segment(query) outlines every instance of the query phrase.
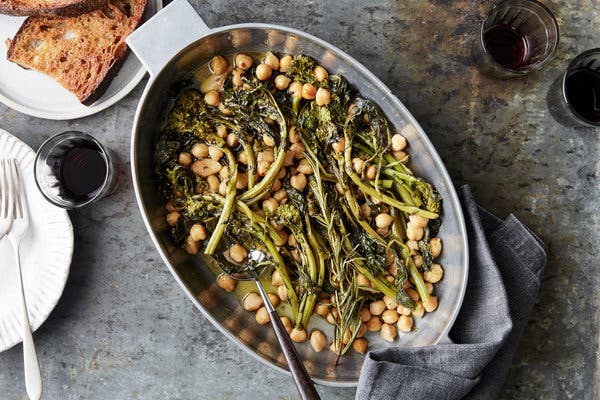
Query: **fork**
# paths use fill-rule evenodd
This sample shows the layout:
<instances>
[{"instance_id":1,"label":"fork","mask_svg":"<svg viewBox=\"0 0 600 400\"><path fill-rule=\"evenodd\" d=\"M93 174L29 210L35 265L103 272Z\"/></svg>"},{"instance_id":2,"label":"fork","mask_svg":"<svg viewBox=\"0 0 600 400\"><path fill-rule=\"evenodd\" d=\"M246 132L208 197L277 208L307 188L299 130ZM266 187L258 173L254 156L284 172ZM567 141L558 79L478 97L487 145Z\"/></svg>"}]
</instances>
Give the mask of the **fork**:
<instances>
[{"instance_id":1,"label":"fork","mask_svg":"<svg viewBox=\"0 0 600 400\"><path fill-rule=\"evenodd\" d=\"M7 214L12 220L12 226L7 234L8 238L12 245L17 266L22 309L23 344L24 370L26 391L31 400L39 400L42 392L42 383L40 370L29 321L24 289L20 256L20 245L29 228L29 216L27 202L17 162L13 159L3 161L3 166L4 175L8 175L7 203L11 204Z\"/></svg>"},{"instance_id":2,"label":"fork","mask_svg":"<svg viewBox=\"0 0 600 400\"><path fill-rule=\"evenodd\" d=\"M10 176L6 161L2 159L0 162L1 175L0 173L0 240L2 240L12 226L13 210L14 205L10 196L9 195L9 187L12 188L12 181L11 183L12 176Z\"/></svg>"}]
</instances>

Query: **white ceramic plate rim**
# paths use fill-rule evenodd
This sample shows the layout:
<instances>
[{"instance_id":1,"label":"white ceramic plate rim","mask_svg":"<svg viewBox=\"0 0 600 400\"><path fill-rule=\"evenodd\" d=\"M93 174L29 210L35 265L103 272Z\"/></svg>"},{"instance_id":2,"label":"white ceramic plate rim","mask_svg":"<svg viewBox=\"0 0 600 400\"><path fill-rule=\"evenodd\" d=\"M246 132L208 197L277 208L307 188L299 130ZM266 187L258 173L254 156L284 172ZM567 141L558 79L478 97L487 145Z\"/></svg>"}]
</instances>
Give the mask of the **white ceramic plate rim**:
<instances>
[{"instance_id":1,"label":"white ceramic plate rim","mask_svg":"<svg viewBox=\"0 0 600 400\"><path fill-rule=\"evenodd\" d=\"M66 239L64 242L64 247L60 248L63 257L64 265L55 265L58 267L62 267L63 271L59 276L60 281L55 282L54 288L61 288L55 292L50 296L44 298L45 302L42 304L37 304L38 316L35 320L32 320L32 331L36 331L47 319L56 306L61 297L67 282L74 249L74 238L73 227L68 214L66 210L59 208L49 203L43 207L52 207L56 208L57 214L63 223L60 229L64 229ZM24 151L27 165L24 173L33 175L35 153L32 148L10 133L0 128L0 138L7 135L7 141L15 143L17 149L13 153L19 153ZM0 341L0 353L11 348L23 340L19 331L19 334L10 336L4 343ZM14 303L4 304L0 304L0 307L9 306L13 304L18 304L18 298L15 298ZM27 185L38 189L34 181ZM32 305L28 304L30 319ZM24 179L34 179L33 176ZM40 193L40 199L44 200ZM21 315L20 309L17 315ZM3 324L3 320L0 320L0 324ZM25 290L27 293L27 286Z\"/></svg>"},{"instance_id":2,"label":"white ceramic plate rim","mask_svg":"<svg viewBox=\"0 0 600 400\"><path fill-rule=\"evenodd\" d=\"M139 66L135 74L130 81L113 95L104 99L104 95L97 101L89 107L84 106L80 109L67 112L61 112L53 110L44 110L28 106L27 104L15 101L0 91L0 102L13 109L25 114L35 117L53 120L67 120L85 117L98 113L113 105L122 99L127 95L136 87L146 74L146 69L138 60ZM155 11L158 12L163 6L163 0L149 0L154 2ZM126 58L136 57L130 50ZM144 20L148 20L153 15L146 15ZM37 73L34 71L28 71L32 73ZM5 55L0 56L5 57Z\"/></svg>"}]
</instances>

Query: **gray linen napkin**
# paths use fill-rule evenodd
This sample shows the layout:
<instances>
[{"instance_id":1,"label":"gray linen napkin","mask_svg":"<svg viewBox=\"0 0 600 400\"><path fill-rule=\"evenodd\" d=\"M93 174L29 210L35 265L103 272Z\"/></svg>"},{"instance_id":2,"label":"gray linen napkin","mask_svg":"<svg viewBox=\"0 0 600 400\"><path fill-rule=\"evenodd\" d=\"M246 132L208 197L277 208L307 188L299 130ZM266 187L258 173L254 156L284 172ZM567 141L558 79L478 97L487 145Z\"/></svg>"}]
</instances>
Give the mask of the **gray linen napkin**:
<instances>
[{"instance_id":1,"label":"gray linen napkin","mask_svg":"<svg viewBox=\"0 0 600 400\"><path fill-rule=\"evenodd\" d=\"M467 226L470 246L470 261L469 278L464 301L457 319L450 333L452 343L426 347L408 348L397 347L368 353L362 368L356 398L360 400L445 400L464 399L491 400L498 397L518 344L519 338L525 326L539 289L541 276L546 260L544 244L512 214L504 222L477 205L468 186L459 189Z\"/></svg>"}]
</instances>

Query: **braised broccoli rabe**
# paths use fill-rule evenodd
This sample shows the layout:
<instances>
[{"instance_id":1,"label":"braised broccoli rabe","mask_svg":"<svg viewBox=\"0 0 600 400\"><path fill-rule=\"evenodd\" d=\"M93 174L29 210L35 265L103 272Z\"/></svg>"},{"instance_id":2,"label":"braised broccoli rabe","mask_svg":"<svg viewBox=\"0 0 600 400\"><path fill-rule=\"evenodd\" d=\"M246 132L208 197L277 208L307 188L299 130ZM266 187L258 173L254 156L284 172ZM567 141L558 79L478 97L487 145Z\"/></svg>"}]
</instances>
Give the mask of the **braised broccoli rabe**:
<instances>
[{"instance_id":1,"label":"braised broccoli rabe","mask_svg":"<svg viewBox=\"0 0 600 400\"><path fill-rule=\"evenodd\" d=\"M292 317L291 336L294 341L306 341L311 319L316 313L334 326L330 349L340 357L351 349L363 354L367 347L366 331L379 331L384 340L394 340L397 331L411 331L415 320L437 308L437 297L432 294L434 284L442 278L443 270L436 260L441 251L441 240L435 237L440 221L441 199L431 184L414 175L408 166L407 140L403 135L393 132L387 119L374 102L363 98L341 75L331 75L313 59L305 55L283 56L268 53L257 57L238 53L233 59L219 56L212 60L211 75L196 87L183 89L173 102L156 146L155 163L167 203L167 219L174 241L191 254L202 252L211 255L231 273L239 272L249 251L257 248L267 256L261 265L272 268L277 301L288 302ZM311 333L311 343L318 352L325 346L322 332ZM256 312L257 323L267 323L262 312ZM225 289L230 290L233 283L229 280Z\"/></svg>"}]
</instances>

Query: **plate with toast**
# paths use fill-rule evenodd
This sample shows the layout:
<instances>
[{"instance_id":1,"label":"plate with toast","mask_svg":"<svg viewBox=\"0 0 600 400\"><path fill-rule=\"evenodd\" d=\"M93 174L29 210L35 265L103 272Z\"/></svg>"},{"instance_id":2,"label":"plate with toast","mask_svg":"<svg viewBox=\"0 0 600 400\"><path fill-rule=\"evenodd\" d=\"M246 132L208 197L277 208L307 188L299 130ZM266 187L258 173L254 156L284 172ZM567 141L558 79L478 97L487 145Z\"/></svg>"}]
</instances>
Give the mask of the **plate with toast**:
<instances>
[{"instance_id":1,"label":"plate with toast","mask_svg":"<svg viewBox=\"0 0 600 400\"><path fill-rule=\"evenodd\" d=\"M37 117L56 120L74 119L94 114L107 108L126 96L144 77L146 70L134 55L129 51L125 40L131 32L162 8L162 0L0 0L0 102L23 113Z\"/></svg>"}]
</instances>

